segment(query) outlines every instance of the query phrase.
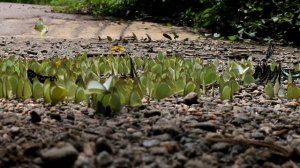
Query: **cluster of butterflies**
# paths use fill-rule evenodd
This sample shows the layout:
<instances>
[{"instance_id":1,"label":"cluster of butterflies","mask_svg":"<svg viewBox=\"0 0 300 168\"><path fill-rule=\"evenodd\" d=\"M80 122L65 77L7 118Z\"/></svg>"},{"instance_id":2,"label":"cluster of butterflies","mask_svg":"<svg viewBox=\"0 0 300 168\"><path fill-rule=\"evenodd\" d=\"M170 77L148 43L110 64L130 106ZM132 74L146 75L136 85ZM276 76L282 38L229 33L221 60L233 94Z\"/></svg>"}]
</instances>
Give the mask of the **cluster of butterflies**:
<instances>
[{"instance_id":1,"label":"cluster of butterflies","mask_svg":"<svg viewBox=\"0 0 300 168\"><path fill-rule=\"evenodd\" d=\"M273 68L272 69L271 65L268 65L268 61L272 56L275 48L273 43L270 43L265 58L261 60L255 68L255 72L254 72L253 76L257 83L262 84L264 84L270 81L271 82L274 84L277 80L280 84L282 77L287 78L290 76L295 79L296 78L300 78L300 72L292 71L284 69L281 68L281 64L279 62L278 65Z\"/></svg>"},{"instance_id":2,"label":"cluster of butterflies","mask_svg":"<svg viewBox=\"0 0 300 168\"><path fill-rule=\"evenodd\" d=\"M169 40L173 40L173 39L175 40L179 38L179 36L176 32L172 32L173 38L169 34L165 33L162 34L164 38L168 39ZM152 39L149 34L146 33L146 38L142 38L142 41L149 42L153 41L152 40ZM139 41L137 35L133 32L132 31L132 36L129 38L133 41L137 41L135 42ZM127 43L129 42L128 39L120 37L119 41L122 41L123 43ZM114 41L112 37L111 36L107 36L107 40L110 42L113 42ZM103 39L99 36L98 35L98 40L100 41ZM184 41L188 41L190 39L186 38L185 37Z\"/></svg>"},{"instance_id":3,"label":"cluster of butterflies","mask_svg":"<svg viewBox=\"0 0 300 168\"><path fill-rule=\"evenodd\" d=\"M50 82L51 80L52 82L57 81L57 77L55 76L47 76L41 75L35 72L31 69L28 69L27 72L27 76L31 83L33 83L34 79L34 78L38 78L37 79L40 83L44 83L48 78ZM129 78L133 79L137 77L138 75L134 65L134 63L131 57L130 60L130 73L129 75L123 74L121 74L119 78L125 80ZM75 83L77 84L79 80L78 78Z\"/></svg>"}]
</instances>

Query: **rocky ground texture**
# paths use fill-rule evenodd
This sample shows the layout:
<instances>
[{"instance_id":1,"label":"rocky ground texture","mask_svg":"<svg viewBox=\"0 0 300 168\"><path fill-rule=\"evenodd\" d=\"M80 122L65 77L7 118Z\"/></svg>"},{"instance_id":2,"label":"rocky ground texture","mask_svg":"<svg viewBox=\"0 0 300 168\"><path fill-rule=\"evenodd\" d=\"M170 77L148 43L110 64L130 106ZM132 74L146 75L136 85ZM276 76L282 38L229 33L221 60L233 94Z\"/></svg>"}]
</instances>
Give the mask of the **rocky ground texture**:
<instances>
[{"instance_id":1,"label":"rocky ground texture","mask_svg":"<svg viewBox=\"0 0 300 168\"><path fill-rule=\"evenodd\" d=\"M263 86L254 84L248 87L242 87L240 93L234 95L234 101L221 101L218 96L198 96L192 93L186 96L176 99L171 97L159 102L153 101L146 103L138 109L130 109L124 108L120 113L110 118L95 114L95 110L88 108L83 104L62 103L55 106L44 104L42 100L35 101L29 100L0 100L0 167L36 168L41 167L83 167L87 168L102 167L147 167L156 168L179 167L196 168L206 167L300 167L300 103L296 100L274 99L270 100L264 95ZM265 53L267 46L260 46L251 44L212 40L203 38L197 41L168 41L119 43L126 47L127 53L136 56L155 55L159 51L169 54L179 54L186 57L199 56L205 59L238 59L252 56L259 60ZM90 55L101 54L111 54L110 48L112 44L106 40L92 39L71 40L61 39L34 39L2 37L0 41L0 54L4 57L15 55L28 58L41 59L57 56L76 56L76 54L84 52ZM274 55L276 59L285 62L287 66L298 62L299 54L299 49L276 46Z\"/></svg>"},{"instance_id":2,"label":"rocky ground texture","mask_svg":"<svg viewBox=\"0 0 300 168\"><path fill-rule=\"evenodd\" d=\"M271 99L267 98L261 85L254 84L248 87L242 87L241 91L234 95L233 101L223 101L216 95L198 96L193 93L178 98L170 97L159 102L153 100L138 109L125 108L119 113L111 117L107 117L96 114L94 109L89 108L83 104L75 104L66 102L51 106L40 100L10 100L0 99L0 167L29 168L66 168L70 167L81 168L123 167L174 168L247 167L276 167L293 168L300 167L300 104L299 100ZM264 57L268 46L249 43L240 43L211 39L182 32L180 40L166 40L161 33L173 31L159 26L154 30L150 30L153 24L145 24L150 27L140 28L145 23L136 23L130 28L131 23L122 24L124 28L111 28L121 24L105 22L112 27L107 28L101 27L102 23L94 23L95 19L85 16L65 15L61 16L50 12L50 8L33 6L5 4L0 4L0 54L2 59L13 55L38 60L54 57L74 57L81 53L85 53L89 56L106 55L112 54L118 56L127 54L136 57L155 56L160 51L168 55L178 54L187 58L198 57L208 60L219 58L223 60L234 59L238 60L251 57L257 62ZM282 63L283 67L291 67L300 61L299 48L285 47L275 44L274 58ZM34 23L39 16L45 16L51 30L46 37L40 37L33 29ZM126 51L122 53L112 52L110 47L117 43L125 47ZM130 42L116 41L109 42L105 36L114 34L113 39L127 38ZM138 42L130 37L133 29L137 30ZM148 39L140 40L147 30L154 41ZM81 29L81 23L88 25L93 25L91 29ZM102 39L96 37L100 33ZM186 36L189 40L183 41Z\"/></svg>"}]
</instances>

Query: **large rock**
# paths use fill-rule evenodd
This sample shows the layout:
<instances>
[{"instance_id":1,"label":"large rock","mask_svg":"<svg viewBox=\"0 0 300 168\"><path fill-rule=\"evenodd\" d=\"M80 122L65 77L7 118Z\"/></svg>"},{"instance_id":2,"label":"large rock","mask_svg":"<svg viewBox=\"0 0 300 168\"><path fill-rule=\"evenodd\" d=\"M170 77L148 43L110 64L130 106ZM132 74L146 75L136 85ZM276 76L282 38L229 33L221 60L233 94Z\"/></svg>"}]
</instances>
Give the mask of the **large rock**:
<instances>
[{"instance_id":1,"label":"large rock","mask_svg":"<svg viewBox=\"0 0 300 168\"><path fill-rule=\"evenodd\" d=\"M68 143L59 143L57 146L46 150L41 153L43 161L44 161L44 167L49 168L54 168L52 167L61 168L66 168L73 167L73 165L78 156L78 152L72 144Z\"/></svg>"}]
</instances>

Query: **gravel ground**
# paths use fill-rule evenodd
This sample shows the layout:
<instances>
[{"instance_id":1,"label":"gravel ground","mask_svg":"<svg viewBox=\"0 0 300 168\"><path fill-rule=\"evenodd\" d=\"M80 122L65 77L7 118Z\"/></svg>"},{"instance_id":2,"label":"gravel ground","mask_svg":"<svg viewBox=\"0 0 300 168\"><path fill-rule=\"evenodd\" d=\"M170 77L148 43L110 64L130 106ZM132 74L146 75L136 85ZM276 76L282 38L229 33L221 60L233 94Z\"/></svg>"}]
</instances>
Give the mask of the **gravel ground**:
<instances>
[{"instance_id":1,"label":"gravel ground","mask_svg":"<svg viewBox=\"0 0 300 168\"><path fill-rule=\"evenodd\" d=\"M107 117L96 115L94 110L81 104L63 103L53 106L44 104L42 100L35 101L29 100L0 100L0 167L36 168L40 167L57 168L78 167L82 168L107 167L144 167L159 168L178 167L195 168L224 167L281 167L288 168L300 167L300 103L296 100L274 99L270 100L263 94L263 86L254 84L246 88L242 88L240 93L234 95L234 101L221 101L218 96L199 96L192 94L176 99L171 97L159 102L153 101L146 103L138 109L123 109L122 112L112 117ZM169 54L180 54L186 57L199 56L205 59L219 58L224 59L238 59L252 56L259 60L264 54L267 46L260 46L252 44L236 43L206 39L201 39L197 41L188 41L184 42L168 41L145 42L124 44L128 53L134 56L155 55L159 50ZM89 55L100 54L111 54L110 49L111 44L105 40L92 39L88 40L76 40L0 38L0 56L18 55L27 58L42 59L59 55L74 56L80 52L85 52ZM287 48L277 46L274 55L276 59L288 66L299 61L299 48Z\"/></svg>"}]
</instances>

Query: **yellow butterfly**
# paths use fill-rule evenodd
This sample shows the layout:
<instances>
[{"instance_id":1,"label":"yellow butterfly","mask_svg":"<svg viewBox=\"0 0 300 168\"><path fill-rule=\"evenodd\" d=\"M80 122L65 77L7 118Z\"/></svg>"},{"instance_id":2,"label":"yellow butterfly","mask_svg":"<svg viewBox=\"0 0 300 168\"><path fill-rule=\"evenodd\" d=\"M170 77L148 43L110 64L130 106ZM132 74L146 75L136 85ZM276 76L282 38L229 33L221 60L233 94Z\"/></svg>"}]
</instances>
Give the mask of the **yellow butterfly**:
<instances>
[{"instance_id":1,"label":"yellow butterfly","mask_svg":"<svg viewBox=\"0 0 300 168\"><path fill-rule=\"evenodd\" d=\"M48 34L48 28L44 23L42 18L39 18L37 22L35 24L34 30L35 28L35 30L40 32L42 36L46 34L47 32Z\"/></svg>"}]
</instances>

